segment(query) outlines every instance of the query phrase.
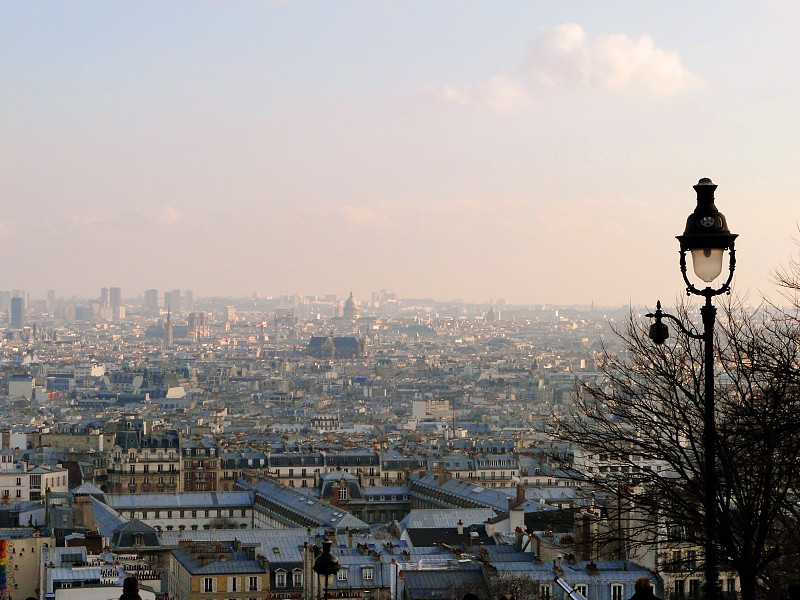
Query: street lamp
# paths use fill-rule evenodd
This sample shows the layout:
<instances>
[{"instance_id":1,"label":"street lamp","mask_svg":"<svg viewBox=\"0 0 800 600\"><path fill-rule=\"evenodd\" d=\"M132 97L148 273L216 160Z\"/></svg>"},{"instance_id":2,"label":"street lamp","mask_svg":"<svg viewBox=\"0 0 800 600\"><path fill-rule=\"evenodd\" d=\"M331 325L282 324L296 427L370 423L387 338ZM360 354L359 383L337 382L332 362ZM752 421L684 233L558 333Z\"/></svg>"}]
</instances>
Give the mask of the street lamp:
<instances>
[{"instance_id":1,"label":"street lamp","mask_svg":"<svg viewBox=\"0 0 800 600\"><path fill-rule=\"evenodd\" d=\"M714 363L713 350L716 309L710 301L713 297L730 291L736 262L734 244L737 235L730 232L725 218L714 205L714 193L717 186L709 179L703 178L694 186L697 196L697 205L694 211L688 218L684 234L676 237L680 243L680 268L686 287L687 295L697 295L706 298L701 313L704 329L701 335L688 330L675 316L662 312L659 300L656 312L646 315L654 320L650 327L649 336L656 344L663 344L668 337L668 329L663 319L671 319L689 337L702 340L704 345L704 428L703 432L704 464L704 491L705 575L704 594L706 599L718 600L721 591L718 579L716 450L717 435L715 417L714 386ZM686 252L691 252L694 274L707 285L702 289L695 286L687 275ZM712 288L710 284L721 275L725 250L729 252L729 271L725 280L718 288Z\"/></svg>"},{"instance_id":2,"label":"street lamp","mask_svg":"<svg viewBox=\"0 0 800 600\"><path fill-rule=\"evenodd\" d=\"M331 552L332 541L328 540L323 540L323 551L317 557L313 565L313 569L317 574L319 579L324 580L324 599L328 600L328 594L329 586L333 579L340 569L339 561Z\"/></svg>"}]
</instances>

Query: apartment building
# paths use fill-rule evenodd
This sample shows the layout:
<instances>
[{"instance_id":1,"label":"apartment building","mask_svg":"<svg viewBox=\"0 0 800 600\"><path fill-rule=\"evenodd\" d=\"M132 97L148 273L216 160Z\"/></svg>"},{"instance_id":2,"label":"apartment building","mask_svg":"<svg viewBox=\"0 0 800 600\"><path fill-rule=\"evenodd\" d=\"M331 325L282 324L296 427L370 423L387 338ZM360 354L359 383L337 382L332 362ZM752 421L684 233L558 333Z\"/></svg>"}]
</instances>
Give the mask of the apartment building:
<instances>
[{"instance_id":1,"label":"apartment building","mask_svg":"<svg viewBox=\"0 0 800 600\"><path fill-rule=\"evenodd\" d=\"M246 548L239 542L195 542L187 540L181 542L179 548L171 552L168 579L168 597L178 600L253 600L268 598L270 589L269 572L264 559L256 556L254 548Z\"/></svg>"},{"instance_id":2,"label":"apartment building","mask_svg":"<svg viewBox=\"0 0 800 600\"><path fill-rule=\"evenodd\" d=\"M117 432L107 471L107 488L110 493L129 493L177 491L181 488L181 436L177 430L166 430L148 431L146 427L136 427L131 421L123 424Z\"/></svg>"}]
</instances>

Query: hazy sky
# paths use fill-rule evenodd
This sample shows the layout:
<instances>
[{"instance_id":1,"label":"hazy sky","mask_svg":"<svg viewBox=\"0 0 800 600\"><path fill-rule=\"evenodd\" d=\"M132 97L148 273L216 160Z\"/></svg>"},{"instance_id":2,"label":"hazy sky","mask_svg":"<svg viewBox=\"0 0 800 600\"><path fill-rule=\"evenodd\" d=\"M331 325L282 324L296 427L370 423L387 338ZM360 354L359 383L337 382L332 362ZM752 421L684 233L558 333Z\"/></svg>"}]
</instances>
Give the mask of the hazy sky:
<instances>
[{"instance_id":1,"label":"hazy sky","mask_svg":"<svg viewBox=\"0 0 800 600\"><path fill-rule=\"evenodd\" d=\"M382 287L406 297L462 298L473 301L503 298L516 303L672 303L682 290L676 240L696 202L692 185L705 176L718 183L717 204L739 237L737 291L755 293L769 286L769 272L794 253L800 209L800 3L793 1L735 2L578 2L413 0L42 2L0 2L0 289L21 288L41 297L51 287L61 296L98 296L100 286L121 286L127 298L151 287L193 289L196 295L301 293L367 296Z\"/></svg>"}]
</instances>

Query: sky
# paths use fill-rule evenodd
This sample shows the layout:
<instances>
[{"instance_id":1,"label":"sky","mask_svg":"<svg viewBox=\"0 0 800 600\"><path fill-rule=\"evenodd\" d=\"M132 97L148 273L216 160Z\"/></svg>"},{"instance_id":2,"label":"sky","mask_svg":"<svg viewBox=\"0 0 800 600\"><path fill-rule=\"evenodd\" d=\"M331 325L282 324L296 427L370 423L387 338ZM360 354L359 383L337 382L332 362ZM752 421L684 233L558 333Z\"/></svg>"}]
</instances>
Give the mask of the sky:
<instances>
[{"instance_id":1,"label":"sky","mask_svg":"<svg viewBox=\"0 0 800 600\"><path fill-rule=\"evenodd\" d=\"M793 1L732 2L363 0L11 2L0 1L0 289L25 289L37 298L54 288L59 296L97 297L102 286L122 286L124 297L137 297L147 288L194 290L195 296L304 294L366 297L383 288L401 296L535 304L653 305L658 298L670 305L683 294L676 239L695 205L694 183L706 176L718 184L716 204L738 237L736 292L752 299L771 291L770 273L797 255L800 185L800 4Z\"/></svg>"}]
</instances>

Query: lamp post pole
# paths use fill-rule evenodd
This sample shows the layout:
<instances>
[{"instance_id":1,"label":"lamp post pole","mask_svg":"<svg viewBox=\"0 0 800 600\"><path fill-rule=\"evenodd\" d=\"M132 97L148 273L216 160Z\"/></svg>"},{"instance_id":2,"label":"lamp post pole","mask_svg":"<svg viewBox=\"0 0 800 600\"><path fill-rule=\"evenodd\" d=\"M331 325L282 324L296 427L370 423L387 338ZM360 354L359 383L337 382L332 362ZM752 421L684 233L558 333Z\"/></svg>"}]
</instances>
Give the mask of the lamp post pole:
<instances>
[{"instance_id":1,"label":"lamp post pole","mask_svg":"<svg viewBox=\"0 0 800 600\"><path fill-rule=\"evenodd\" d=\"M676 323L683 333L694 339L702 340L704 347L703 368L704 372L703 425L702 439L704 456L702 472L704 481L703 505L704 519L704 596L706 600L718 600L721 596L718 568L719 556L718 546L716 453L717 445L717 434L715 414L714 335L716 310L711 301L713 297L730 291L736 263L734 241L737 236L729 231L725 217L719 212L714 203L714 192L717 186L709 179L702 179L693 187L697 193L697 208L688 218L684 235L677 236L680 243L680 268L686 287L687 295L697 295L706 298L701 313L703 332L699 334L688 329L675 316L663 313L659 301L656 312L646 316L656 319L651 326L649 336L657 344L663 344L668 336L668 327L662 322L665 317ZM687 276L686 251L691 252L695 274L708 285L721 275L724 250L729 252L729 272L726 280L719 288L713 288L709 285L702 289L697 288Z\"/></svg>"},{"instance_id":2,"label":"lamp post pole","mask_svg":"<svg viewBox=\"0 0 800 600\"><path fill-rule=\"evenodd\" d=\"M704 328L703 334L705 379L704 384L704 419L703 442L705 461L704 519L705 539L704 551L705 555L705 599L710 600L719 600L721 590L719 584L717 534L717 492L716 469L716 450L717 436L715 414L714 365L713 349L716 309L711 303L711 295L707 295L705 305L700 309Z\"/></svg>"}]
</instances>

